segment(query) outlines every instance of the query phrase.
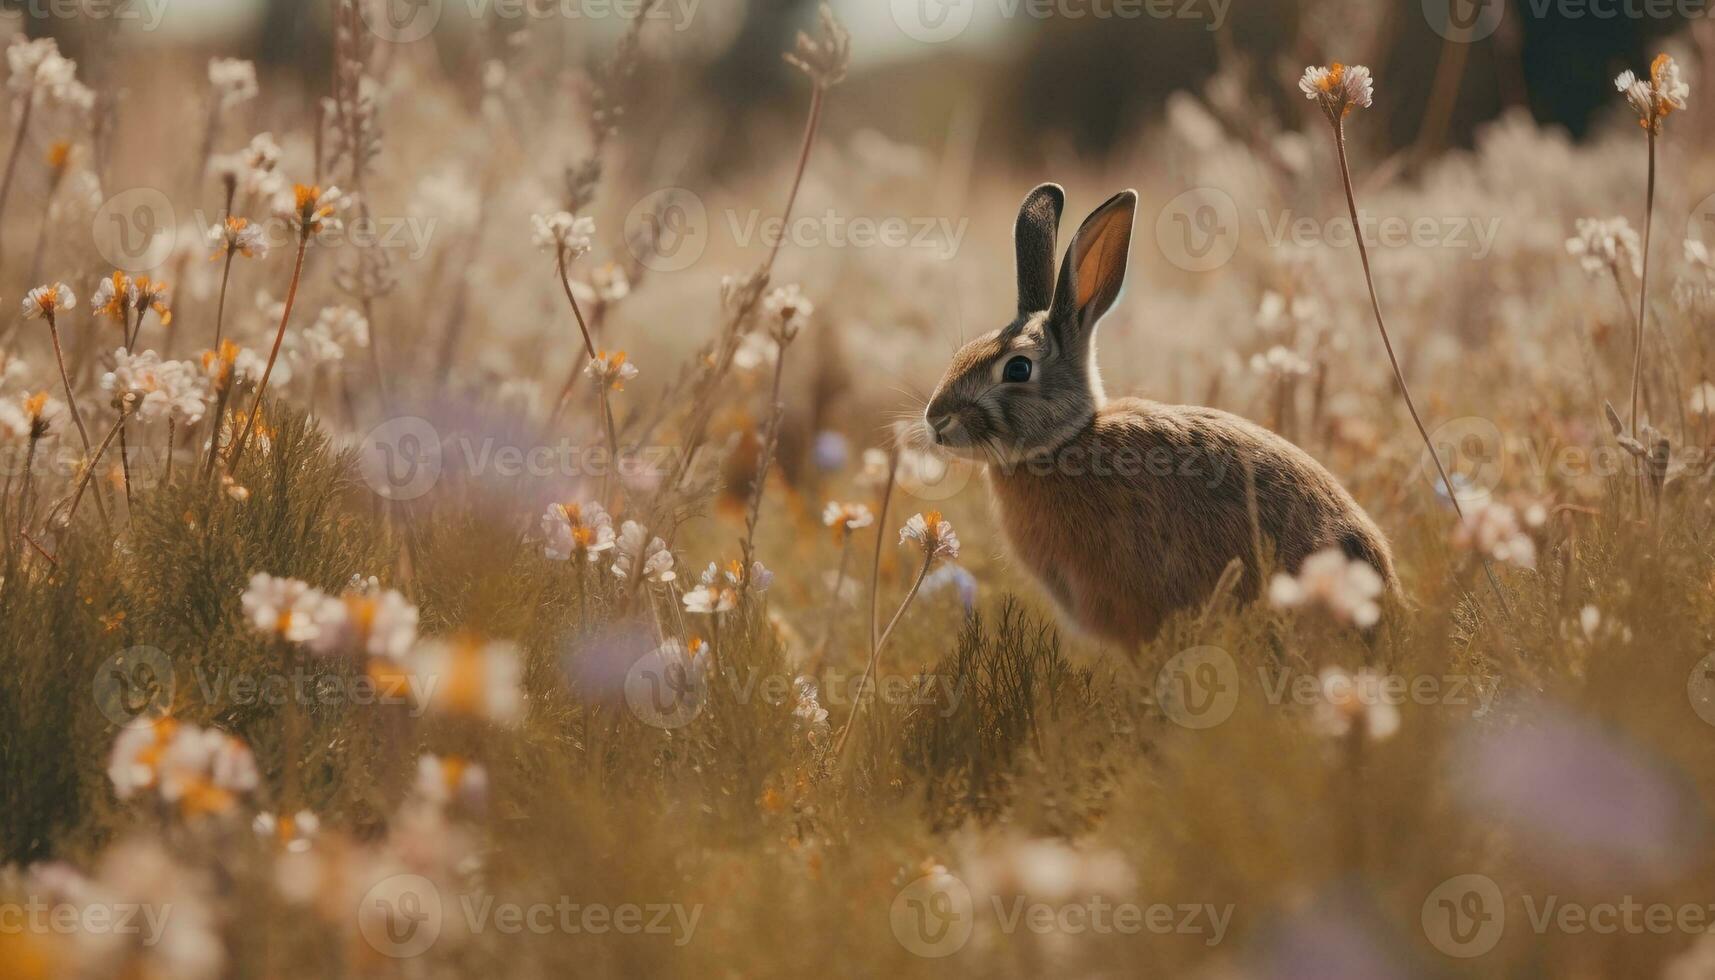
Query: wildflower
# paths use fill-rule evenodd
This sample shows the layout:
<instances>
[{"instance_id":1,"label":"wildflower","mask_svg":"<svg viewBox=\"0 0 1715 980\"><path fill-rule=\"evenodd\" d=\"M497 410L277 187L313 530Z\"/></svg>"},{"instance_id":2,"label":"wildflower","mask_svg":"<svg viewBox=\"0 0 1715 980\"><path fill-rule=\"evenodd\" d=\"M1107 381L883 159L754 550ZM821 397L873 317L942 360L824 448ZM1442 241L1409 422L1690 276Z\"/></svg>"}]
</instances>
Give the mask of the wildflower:
<instances>
[{"instance_id":1,"label":"wildflower","mask_svg":"<svg viewBox=\"0 0 1715 980\"><path fill-rule=\"evenodd\" d=\"M1509 505L1489 501L1470 511L1456 528L1453 541L1456 547L1472 550L1494 560L1526 568L1535 568L1535 542L1521 526L1518 513Z\"/></svg>"},{"instance_id":2,"label":"wildflower","mask_svg":"<svg viewBox=\"0 0 1715 980\"><path fill-rule=\"evenodd\" d=\"M1586 639L1594 639L1601 625L1602 615L1598 607L1594 605L1586 605L1580 610L1579 619L1580 629Z\"/></svg>"},{"instance_id":3,"label":"wildflower","mask_svg":"<svg viewBox=\"0 0 1715 980\"><path fill-rule=\"evenodd\" d=\"M516 646L506 642L484 642L469 638L433 641L418 648L409 667L419 680L415 689L426 692L427 708L434 712L507 724L518 721L523 711L522 659Z\"/></svg>"},{"instance_id":4,"label":"wildflower","mask_svg":"<svg viewBox=\"0 0 1715 980\"><path fill-rule=\"evenodd\" d=\"M1278 345L1270 348L1267 352L1253 355L1250 361L1250 368L1254 373L1282 378L1309 375L1311 368L1310 363L1288 348Z\"/></svg>"},{"instance_id":5,"label":"wildflower","mask_svg":"<svg viewBox=\"0 0 1715 980\"><path fill-rule=\"evenodd\" d=\"M1639 80L1631 70L1624 71L1615 80L1616 87L1639 116L1640 126L1653 133L1660 133L1662 124L1671 112L1685 109L1690 86L1683 81L1678 65L1668 54L1659 54L1652 63L1648 82Z\"/></svg>"},{"instance_id":6,"label":"wildflower","mask_svg":"<svg viewBox=\"0 0 1715 980\"><path fill-rule=\"evenodd\" d=\"M541 250L554 252L569 262L591 250L596 229L593 218L576 216L568 212L562 211L553 213L532 215L533 230L533 243Z\"/></svg>"},{"instance_id":7,"label":"wildflower","mask_svg":"<svg viewBox=\"0 0 1715 980\"><path fill-rule=\"evenodd\" d=\"M8 86L14 94L28 99L39 93L52 100L83 109L92 108L94 100L93 93L76 80L76 62L62 57L54 38L27 40L18 37L7 47L7 59L10 72Z\"/></svg>"},{"instance_id":8,"label":"wildflower","mask_svg":"<svg viewBox=\"0 0 1715 980\"><path fill-rule=\"evenodd\" d=\"M587 562L596 562L601 553L612 549L615 545L615 537L610 516L600 504L593 503L587 504L573 502L549 505L541 520L541 528L545 538L544 553L547 558L556 561L565 561L581 554Z\"/></svg>"},{"instance_id":9,"label":"wildflower","mask_svg":"<svg viewBox=\"0 0 1715 980\"><path fill-rule=\"evenodd\" d=\"M585 369L585 374L603 384L609 389L615 391L623 391L626 382L635 378L639 372L635 365L628 362L626 353L622 350L610 354L606 351L600 351L596 357L591 359Z\"/></svg>"},{"instance_id":10,"label":"wildflower","mask_svg":"<svg viewBox=\"0 0 1715 980\"><path fill-rule=\"evenodd\" d=\"M829 713L819 700L819 689L814 679L806 676L799 676L794 679L794 688L796 700L793 712L796 723L813 731L825 731L828 726Z\"/></svg>"},{"instance_id":11,"label":"wildflower","mask_svg":"<svg viewBox=\"0 0 1715 980\"><path fill-rule=\"evenodd\" d=\"M277 195L274 204L276 215L289 221L292 228L305 238L327 232L338 232L342 227L342 222L334 215L348 204L346 196L335 186L325 190L315 185L295 185L291 192Z\"/></svg>"},{"instance_id":12,"label":"wildflower","mask_svg":"<svg viewBox=\"0 0 1715 980\"><path fill-rule=\"evenodd\" d=\"M230 109L254 99L260 93L255 67L252 62L239 59L215 58L210 61L208 68L208 78L222 109Z\"/></svg>"},{"instance_id":13,"label":"wildflower","mask_svg":"<svg viewBox=\"0 0 1715 980\"><path fill-rule=\"evenodd\" d=\"M332 363L344 360L347 352L367 348L369 343L369 325L367 319L357 311L345 306L332 306L322 310L314 323L298 335L304 350L317 363Z\"/></svg>"},{"instance_id":14,"label":"wildflower","mask_svg":"<svg viewBox=\"0 0 1715 980\"><path fill-rule=\"evenodd\" d=\"M321 632L316 618L318 607L328 599L324 593L299 580L258 573L251 577L249 584L241 599L244 614L256 631L274 635L289 642L303 643L315 640Z\"/></svg>"},{"instance_id":15,"label":"wildflower","mask_svg":"<svg viewBox=\"0 0 1715 980\"><path fill-rule=\"evenodd\" d=\"M337 598L327 598L312 609L316 634L308 643L313 652L324 655L351 653L402 660L409 654L416 642L419 616L418 609L396 590L349 590Z\"/></svg>"},{"instance_id":16,"label":"wildflower","mask_svg":"<svg viewBox=\"0 0 1715 980\"><path fill-rule=\"evenodd\" d=\"M762 300L762 308L766 317L775 322L774 333L779 340L790 343L807 323L814 310L814 306L802 293L799 285L791 284L773 290Z\"/></svg>"},{"instance_id":17,"label":"wildflower","mask_svg":"<svg viewBox=\"0 0 1715 980\"><path fill-rule=\"evenodd\" d=\"M1336 547L1316 552L1304 560L1296 577L1277 573L1270 586L1270 600L1276 607L1291 608L1318 603L1339 619L1367 629L1379 620L1380 608L1376 600L1384 592L1385 584L1378 572L1368 562L1349 558Z\"/></svg>"},{"instance_id":18,"label":"wildflower","mask_svg":"<svg viewBox=\"0 0 1715 980\"><path fill-rule=\"evenodd\" d=\"M832 7L824 1L819 8L819 35L813 38L802 30L797 35L794 50L783 57L786 63L804 72L818 89L831 88L845 79L851 58L849 33L834 15Z\"/></svg>"},{"instance_id":19,"label":"wildflower","mask_svg":"<svg viewBox=\"0 0 1715 980\"><path fill-rule=\"evenodd\" d=\"M418 797L442 807L452 803L461 803L473 809L481 809L486 800L488 787L488 776L483 766L457 756L439 756L425 753L419 757L415 789Z\"/></svg>"},{"instance_id":20,"label":"wildflower","mask_svg":"<svg viewBox=\"0 0 1715 980\"><path fill-rule=\"evenodd\" d=\"M136 292L133 302L138 315L139 324L144 313L154 311L160 319L162 326L169 326L172 321L172 314L168 304L169 287L166 283L143 276L135 280Z\"/></svg>"},{"instance_id":21,"label":"wildflower","mask_svg":"<svg viewBox=\"0 0 1715 980\"><path fill-rule=\"evenodd\" d=\"M136 287L130 278L120 271L115 271L109 276L103 278L90 300L94 314L125 322L128 317L130 308L135 305L137 297Z\"/></svg>"},{"instance_id":22,"label":"wildflower","mask_svg":"<svg viewBox=\"0 0 1715 980\"><path fill-rule=\"evenodd\" d=\"M826 472L836 472L844 468L848 461L850 449L849 442L842 433L832 430L824 430L816 434L812 449L812 458L817 469Z\"/></svg>"},{"instance_id":23,"label":"wildflower","mask_svg":"<svg viewBox=\"0 0 1715 980\"><path fill-rule=\"evenodd\" d=\"M1629 268L1635 276L1642 276L1641 246L1639 236L1624 217L1608 219L1581 218L1576 221L1576 236L1567 240L1565 246L1568 254L1578 258L1584 271L1591 276L1614 274L1622 267Z\"/></svg>"},{"instance_id":24,"label":"wildflower","mask_svg":"<svg viewBox=\"0 0 1715 980\"><path fill-rule=\"evenodd\" d=\"M10 397L0 398L0 433L13 440L38 439L45 437L52 427L52 419L58 418L65 411L65 405L43 391L32 394L22 394Z\"/></svg>"},{"instance_id":25,"label":"wildflower","mask_svg":"<svg viewBox=\"0 0 1715 980\"><path fill-rule=\"evenodd\" d=\"M766 592L771 586L775 577L773 572L765 567L761 560L754 560L750 568L750 587L757 592Z\"/></svg>"},{"instance_id":26,"label":"wildflower","mask_svg":"<svg viewBox=\"0 0 1715 980\"><path fill-rule=\"evenodd\" d=\"M670 582L675 579L673 556L660 537L649 537L646 528L634 521L626 521L622 526L616 543L618 554L612 569L615 576L622 579L630 579L632 563L639 554L643 556L641 574L645 580L659 584Z\"/></svg>"},{"instance_id":27,"label":"wildflower","mask_svg":"<svg viewBox=\"0 0 1715 980\"><path fill-rule=\"evenodd\" d=\"M715 567L712 563L697 588L686 593L683 597L683 602L687 611L700 614L714 614L729 611L737 607L738 601L737 592L732 588L720 585L715 576Z\"/></svg>"},{"instance_id":28,"label":"wildflower","mask_svg":"<svg viewBox=\"0 0 1715 980\"><path fill-rule=\"evenodd\" d=\"M842 542L855 531L873 525L875 518L869 507L860 503L845 503L830 500L825 507L822 517L824 525L833 529L835 540Z\"/></svg>"},{"instance_id":29,"label":"wildflower","mask_svg":"<svg viewBox=\"0 0 1715 980\"><path fill-rule=\"evenodd\" d=\"M590 285L599 301L606 303L618 302L630 295L631 285L624 267L614 262L606 262L596 267L590 274Z\"/></svg>"},{"instance_id":30,"label":"wildflower","mask_svg":"<svg viewBox=\"0 0 1715 980\"><path fill-rule=\"evenodd\" d=\"M759 331L745 333L733 354L732 363L739 370L749 372L774 362L780 349L779 343L774 337Z\"/></svg>"},{"instance_id":31,"label":"wildflower","mask_svg":"<svg viewBox=\"0 0 1715 980\"><path fill-rule=\"evenodd\" d=\"M975 610L978 592L978 581L969 570L958 564L949 562L936 569L924 580L921 591L925 598L948 588L954 589L965 612L969 613Z\"/></svg>"},{"instance_id":32,"label":"wildflower","mask_svg":"<svg viewBox=\"0 0 1715 980\"><path fill-rule=\"evenodd\" d=\"M1352 732L1354 724L1361 724L1364 734L1372 741L1385 740L1397 732L1400 722L1400 713L1383 688L1384 677L1366 669L1352 675L1336 667L1323 668L1319 675L1321 697L1314 709L1313 724L1318 731L1331 737L1342 737Z\"/></svg>"},{"instance_id":33,"label":"wildflower","mask_svg":"<svg viewBox=\"0 0 1715 980\"><path fill-rule=\"evenodd\" d=\"M1338 125L1355 108L1370 108L1373 100L1373 83L1370 71L1366 66L1346 66L1337 62L1328 67L1307 67L1299 83L1299 88L1309 100L1318 103L1333 124Z\"/></svg>"},{"instance_id":34,"label":"wildflower","mask_svg":"<svg viewBox=\"0 0 1715 980\"><path fill-rule=\"evenodd\" d=\"M266 258L270 248L264 229L243 217L229 216L222 222L209 226L208 237L210 244L215 250L211 258L217 260L231 254L258 259Z\"/></svg>"},{"instance_id":35,"label":"wildflower","mask_svg":"<svg viewBox=\"0 0 1715 980\"><path fill-rule=\"evenodd\" d=\"M57 313L76 308L76 297L72 290L62 282L35 287L29 291L22 305L22 314L25 319L54 318Z\"/></svg>"},{"instance_id":36,"label":"wildflower","mask_svg":"<svg viewBox=\"0 0 1715 980\"><path fill-rule=\"evenodd\" d=\"M302 853L311 849L313 838L320 832L320 819L310 810L301 810L294 814L259 813L252 822L253 830L258 836L268 840L288 853Z\"/></svg>"},{"instance_id":37,"label":"wildflower","mask_svg":"<svg viewBox=\"0 0 1715 980\"><path fill-rule=\"evenodd\" d=\"M181 724L175 718L160 717L123 728L115 739L109 758L108 775L118 799L127 801L140 791L152 788L156 785L159 765L164 751Z\"/></svg>"},{"instance_id":38,"label":"wildflower","mask_svg":"<svg viewBox=\"0 0 1715 980\"><path fill-rule=\"evenodd\" d=\"M916 541L923 548L927 557L931 560L938 558L957 559L960 548L959 541L950 523L942 519L939 510L916 514L910 518L900 533L900 545L905 544L907 540Z\"/></svg>"},{"instance_id":39,"label":"wildflower","mask_svg":"<svg viewBox=\"0 0 1715 980\"><path fill-rule=\"evenodd\" d=\"M1693 389L1688 398L1688 408L1693 415L1706 416L1715 415L1715 385L1708 382L1703 382Z\"/></svg>"},{"instance_id":40,"label":"wildflower","mask_svg":"<svg viewBox=\"0 0 1715 980\"><path fill-rule=\"evenodd\" d=\"M101 388L114 394L116 399L130 403L140 421L147 422L168 418L179 424L194 424L204 416L210 391L210 382L201 366L187 361L162 361L155 352L147 350L134 354L122 347L115 350L115 368L101 377Z\"/></svg>"}]
</instances>

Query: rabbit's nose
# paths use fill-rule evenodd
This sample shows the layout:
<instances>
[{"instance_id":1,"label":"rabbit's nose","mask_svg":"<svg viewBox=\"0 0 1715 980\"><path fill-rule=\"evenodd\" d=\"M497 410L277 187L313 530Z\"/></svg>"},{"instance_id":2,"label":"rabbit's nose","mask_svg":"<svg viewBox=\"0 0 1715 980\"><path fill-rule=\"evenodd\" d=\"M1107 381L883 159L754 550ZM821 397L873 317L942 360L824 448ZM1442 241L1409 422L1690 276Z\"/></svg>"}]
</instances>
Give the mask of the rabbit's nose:
<instances>
[{"instance_id":1,"label":"rabbit's nose","mask_svg":"<svg viewBox=\"0 0 1715 980\"><path fill-rule=\"evenodd\" d=\"M926 414L926 421L931 431L932 437L937 444L945 443L947 433L955 424L956 420L952 414L942 411L932 411Z\"/></svg>"}]
</instances>

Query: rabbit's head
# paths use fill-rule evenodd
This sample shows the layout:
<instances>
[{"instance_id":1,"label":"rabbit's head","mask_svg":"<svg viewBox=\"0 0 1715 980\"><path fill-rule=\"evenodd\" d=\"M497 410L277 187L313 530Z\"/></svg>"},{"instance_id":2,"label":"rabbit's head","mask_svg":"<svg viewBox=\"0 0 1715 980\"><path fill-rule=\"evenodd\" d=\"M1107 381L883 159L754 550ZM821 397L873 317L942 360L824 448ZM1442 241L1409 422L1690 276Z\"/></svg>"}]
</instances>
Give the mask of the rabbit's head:
<instances>
[{"instance_id":1,"label":"rabbit's head","mask_svg":"<svg viewBox=\"0 0 1715 980\"><path fill-rule=\"evenodd\" d=\"M1092 213L1074 236L1056 282L1055 247L1065 194L1058 185L1045 184L1030 192L1020 209L1015 229L1018 288L1017 316L1010 324L966 344L954 357L924 413L929 439L948 452L982 461L1009 462L1058 448L1090 424L1105 398L1096 362L1094 336L1099 319L1112 307L1123 286L1137 201L1135 191L1122 191Z\"/></svg>"}]
</instances>

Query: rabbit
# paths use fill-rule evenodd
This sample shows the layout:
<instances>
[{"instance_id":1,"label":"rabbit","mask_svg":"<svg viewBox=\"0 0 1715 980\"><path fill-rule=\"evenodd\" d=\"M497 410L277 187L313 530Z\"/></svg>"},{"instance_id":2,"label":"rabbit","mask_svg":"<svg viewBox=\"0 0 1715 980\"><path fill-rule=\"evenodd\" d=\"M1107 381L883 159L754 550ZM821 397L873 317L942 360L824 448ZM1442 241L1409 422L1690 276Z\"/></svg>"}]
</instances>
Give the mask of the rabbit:
<instances>
[{"instance_id":1,"label":"rabbit","mask_svg":"<svg viewBox=\"0 0 1715 980\"><path fill-rule=\"evenodd\" d=\"M1305 451L1256 423L1213 408L1166 405L1138 398L1107 398L1097 366L1095 328L1117 299L1124 283L1138 195L1126 189L1095 210L1074 235L1056 283L1054 251L1065 199L1062 187L1044 183L1022 202L1015 229L1018 293L1017 319L959 349L925 409L926 438L946 453L985 463L996 514L1016 560L1028 568L1074 631L1135 650L1155 637L1170 614L1207 603L1234 558L1244 563L1235 594L1247 602L1261 592L1259 542L1283 568L1295 572L1307 556L1331 547L1372 565L1392 595L1399 591L1391 551L1385 536L1335 478Z\"/></svg>"}]
</instances>

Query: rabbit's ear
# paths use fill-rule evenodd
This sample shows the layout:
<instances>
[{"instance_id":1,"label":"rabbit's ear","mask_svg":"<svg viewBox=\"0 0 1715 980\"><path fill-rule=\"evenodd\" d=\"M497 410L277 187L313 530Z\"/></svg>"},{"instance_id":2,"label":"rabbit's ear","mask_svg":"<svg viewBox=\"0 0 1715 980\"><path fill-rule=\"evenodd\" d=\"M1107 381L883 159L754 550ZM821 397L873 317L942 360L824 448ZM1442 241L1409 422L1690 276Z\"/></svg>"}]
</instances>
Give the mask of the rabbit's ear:
<instances>
[{"instance_id":1,"label":"rabbit's ear","mask_svg":"<svg viewBox=\"0 0 1715 980\"><path fill-rule=\"evenodd\" d=\"M1018 285L1018 310L1020 317L1048 310L1054 297L1055 255L1058 228L1064 205L1064 190L1056 184L1044 183L1033 190L1022 203L1015 227L1015 239Z\"/></svg>"},{"instance_id":2,"label":"rabbit's ear","mask_svg":"<svg viewBox=\"0 0 1715 980\"><path fill-rule=\"evenodd\" d=\"M1070 346L1087 338L1098 320L1112 307L1124 284L1138 196L1134 190L1126 190L1114 196L1090 215L1073 238L1063 265L1050 319L1052 328L1061 332L1061 343Z\"/></svg>"}]
</instances>

